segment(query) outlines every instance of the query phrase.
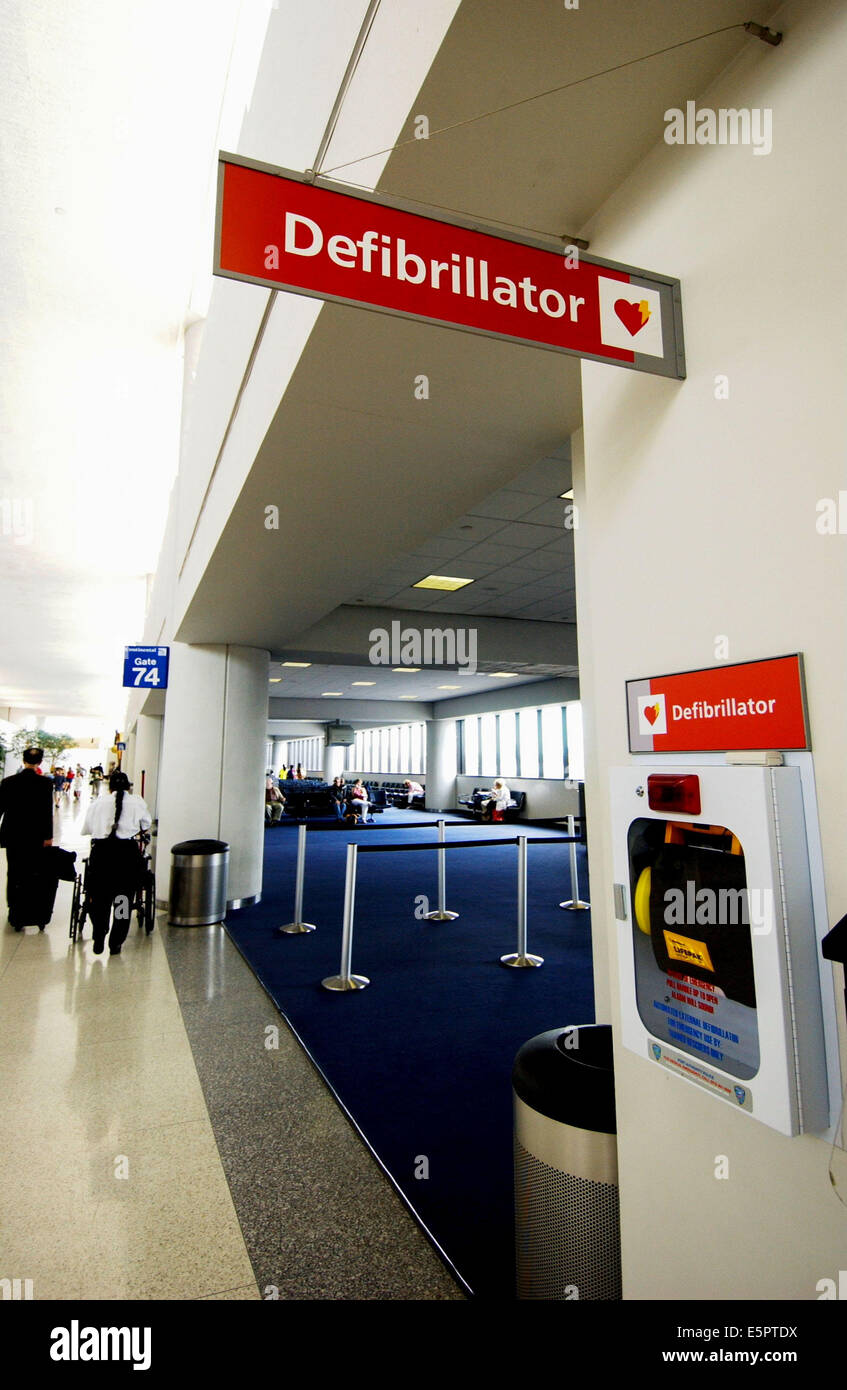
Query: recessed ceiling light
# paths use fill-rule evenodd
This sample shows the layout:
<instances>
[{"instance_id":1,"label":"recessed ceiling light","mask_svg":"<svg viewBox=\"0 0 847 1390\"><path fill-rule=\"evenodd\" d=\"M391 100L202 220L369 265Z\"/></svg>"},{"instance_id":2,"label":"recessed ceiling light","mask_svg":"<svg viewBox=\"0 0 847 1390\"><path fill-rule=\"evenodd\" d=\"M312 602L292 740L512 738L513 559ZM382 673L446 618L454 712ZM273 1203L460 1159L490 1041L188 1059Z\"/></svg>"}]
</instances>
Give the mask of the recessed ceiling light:
<instances>
[{"instance_id":1,"label":"recessed ceiling light","mask_svg":"<svg viewBox=\"0 0 847 1390\"><path fill-rule=\"evenodd\" d=\"M473 579L436 575L429 575L411 587L449 591L455 591L473 582Z\"/></svg>"},{"instance_id":2,"label":"recessed ceiling light","mask_svg":"<svg viewBox=\"0 0 847 1390\"><path fill-rule=\"evenodd\" d=\"M374 686L376 682L370 681L355 681L351 683L354 686Z\"/></svg>"},{"instance_id":3,"label":"recessed ceiling light","mask_svg":"<svg viewBox=\"0 0 847 1390\"><path fill-rule=\"evenodd\" d=\"M515 672L505 672L501 671L488 674L493 678L511 678L515 677L519 674Z\"/></svg>"},{"instance_id":4,"label":"recessed ceiling light","mask_svg":"<svg viewBox=\"0 0 847 1390\"><path fill-rule=\"evenodd\" d=\"M444 685L439 685L437 688L441 690L456 690L462 688L458 685L451 685L448 684Z\"/></svg>"},{"instance_id":5,"label":"recessed ceiling light","mask_svg":"<svg viewBox=\"0 0 847 1390\"><path fill-rule=\"evenodd\" d=\"M342 691L332 691L330 692L322 692L322 696L327 697L338 697L342 696Z\"/></svg>"},{"instance_id":6,"label":"recessed ceiling light","mask_svg":"<svg viewBox=\"0 0 847 1390\"><path fill-rule=\"evenodd\" d=\"M573 500L574 496L574 492L573 487L567 491L559 496L563 500Z\"/></svg>"},{"instance_id":7,"label":"recessed ceiling light","mask_svg":"<svg viewBox=\"0 0 847 1390\"><path fill-rule=\"evenodd\" d=\"M270 682L268 683L280 683L282 678L270 678Z\"/></svg>"},{"instance_id":8,"label":"recessed ceiling light","mask_svg":"<svg viewBox=\"0 0 847 1390\"><path fill-rule=\"evenodd\" d=\"M307 668L311 666L311 662L285 661L279 664L284 667Z\"/></svg>"},{"instance_id":9,"label":"recessed ceiling light","mask_svg":"<svg viewBox=\"0 0 847 1390\"><path fill-rule=\"evenodd\" d=\"M405 694L398 697L401 699L417 699L418 697L412 694Z\"/></svg>"},{"instance_id":10,"label":"recessed ceiling light","mask_svg":"<svg viewBox=\"0 0 847 1390\"><path fill-rule=\"evenodd\" d=\"M418 672L422 669L409 666L403 666L405 667L392 668L392 673L413 673Z\"/></svg>"}]
</instances>

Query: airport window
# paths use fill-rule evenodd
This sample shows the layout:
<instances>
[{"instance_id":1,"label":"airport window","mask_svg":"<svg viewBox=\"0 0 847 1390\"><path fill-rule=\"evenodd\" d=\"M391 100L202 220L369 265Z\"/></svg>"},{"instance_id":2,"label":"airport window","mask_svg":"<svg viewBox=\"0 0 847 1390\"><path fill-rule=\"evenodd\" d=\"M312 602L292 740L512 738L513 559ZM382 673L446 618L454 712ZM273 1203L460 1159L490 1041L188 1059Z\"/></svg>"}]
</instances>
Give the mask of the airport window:
<instances>
[{"instance_id":1,"label":"airport window","mask_svg":"<svg viewBox=\"0 0 847 1390\"><path fill-rule=\"evenodd\" d=\"M584 781L585 777L582 711L580 702L573 702L566 705L567 727L568 777L573 780Z\"/></svg>"},{"instance_id":2,"label":"airport window","mask_svg":"<svg viewBox=\"0 0 847 1390\"><path fill-rule=\"evenodd\" d=\"M457 764L461 773L471 776L494 776L557 780L565 778L584 780L583 743L581 705L575 701L564 705L553 705L467 717L457 722Z\"/></svg>"},{"instance_id":3,"label":"airport window","mask_svg":"<svg viewBox=\"0 0 847 1390\"><path fill-rule=\"evenodd\" d=\"M422 722L360 731L356 732L353 745L346 750L345 771L363 774L422 774L425 770L425 727Z\"/></svg>"},{"instance_id":4,"label":"airport window","mask_svg":"<svg viewBox=\"0 0 847 1390\"><path fill-rule=\"evenodd\" d=\"M463 720L464 750L464 762L462 770L469 775L477 776L480 772L479 761L479 718L475 716Z\"/></svg>"},{"instance_id":5,"label":"airport window","mask_svg":"<svg viewBox=\"0 0 847 1390\"><path fill-rule=\"evenodd\" d=\"M496 776L498 772L497 745L497 716L493 714L483 714L480 720L480 774L484 776Z\"/></svg>"},{"instance_id":6,"label":"airport window","mask_svg":"<svg viewBox=\"0 0 847 1390\"><path fill-rule=\"evenodd\" d=\"M499 715L499 733L500 737L499 772L505 778L517 776L517 713L509 711Z\"/></svg>"},{"instance_id":7,"label":"airport window","mask_svg":"<svg viewBox=\"0 0 847 1390\"><path fill-rule=\"evenodd\" d=\"M549 778L559 778L565 776L565 768L563 738L563 724L560 706L546 706L540 710L541 728L541 764L540 775Z\"/></svg>"},{"instance_id":8,"label":"airport window","mask_svg":"<svg viewBox=\"0 0 847 1390\"><path fill-rule=\"evenodd\" d=\"M537 709L521 709L519 713L519 739L520 761L520 775L524 777L539 778L538 717Z\"/></svg>"}]
</instances>

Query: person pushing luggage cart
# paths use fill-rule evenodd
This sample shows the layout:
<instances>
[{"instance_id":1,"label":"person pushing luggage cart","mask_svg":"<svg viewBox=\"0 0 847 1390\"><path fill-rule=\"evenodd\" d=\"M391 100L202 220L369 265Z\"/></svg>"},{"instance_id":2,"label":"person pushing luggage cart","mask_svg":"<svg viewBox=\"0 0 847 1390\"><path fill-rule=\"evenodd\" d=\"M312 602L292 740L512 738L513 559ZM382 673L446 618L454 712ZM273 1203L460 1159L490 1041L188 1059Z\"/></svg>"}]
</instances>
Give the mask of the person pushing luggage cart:
<instances>
[{"instance_id":1,"label":"person pushing luggage cart","mask_svg":"<svg viewBox=\"0 0 847 1390\"><path fill-rule=\"evenodd\" d=\"M145 862L135 836L151 827L152 819L143 798L131 793L129 780L124 772L114 771L109 780L110 794L90 803L83 822L82 833L91 835L92 841L86 884L94 938L93 949L95 954L102 954L108 933L110 955L118 955L129 931L131 911L146 870Z\"/></svg>"}]
</instances>

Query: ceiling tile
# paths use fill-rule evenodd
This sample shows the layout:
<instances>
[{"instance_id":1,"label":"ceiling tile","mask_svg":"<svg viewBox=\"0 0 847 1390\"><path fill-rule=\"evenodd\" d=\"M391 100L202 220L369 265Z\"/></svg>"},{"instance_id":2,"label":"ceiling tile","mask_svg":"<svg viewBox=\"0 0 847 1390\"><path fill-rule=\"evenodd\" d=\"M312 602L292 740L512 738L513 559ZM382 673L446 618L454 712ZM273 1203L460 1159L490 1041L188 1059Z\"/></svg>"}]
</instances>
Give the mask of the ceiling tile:
<instances>
[{"instance_id":1,"label":"ceiling tile","mask_svg":"<svg viewBox=\"0 0 847 1390\"><path fill-rule=\"evenodd\" d=\"M549 547L525 553L521 563L529 569L537 571L564 572L570 572L571 567L567 566L567 557L559 551L551 551Z\"/></svg>"},{"instance_id":2,"label":"ceiling tile","mask_svg":"<svg viewBox=\"0 0 847 1390\"><path fill-rule=\"evenodd\" d=\"M512 520L521 516L538 505L537 496L504 489L493 495L474 507L472 515L505 520Z\"/></svg>"},{"instance_id":3,"label":"ceiling tile","mask_svg":"<svg viewBox=\"0 0 847 1390\"><path fill-rule=\"evenodd\" d=\"M564 458L547 457L537 462L517 477L511 486L520 491L546 497L557 496L571 487L572 469L569 451L570 447L569 443L564 446Z\"/></svg>"},{"instance_id":4,"label":"ceiling tile","mask_svg":"<svg viewBox=\"0 0 847 1390\"><path fill-rule=\"evenodd\" d=\"M497 542L507 545L516 546L530 550L546 546L557 539L557 530L545 525L530 525L519 523L513 523L504 527L502 531L497 534Z\"/></svg>"},{"instance_id":5,"label":"ceiling tile","mask_svg":"<svg viewBox=\"0 0 847 1390\"><path fill-rule=\"evenodd\" d=\"M501 545L496 539L474 546L463 555L463 562L478 562L483 564L501 566L508 565L522 558L526 551L518 547Z\"/></svg>"},{"instance_id":6,"label":"ceiling tile","mask_svg":"<svg viewBox=\"0 0 847 1390\"><path fill-rule=\"evenodd\" d=\"M453 558L462 553L474 540L469 535L468 540L458 539L450 539L439 536L428 541L418 550L414 552L414 557L420 556L424 557Z\"/></svg>"},{"instance_id":7,"label":"ceiling tile","mask_svg":"<svg viewBox=\"0 0 847 1390\"><path fill-rule=\"evenodd\" d=\"M445 539L465 540L468 545L473 545L487 538L501 528L501 519L482 516L468 515L460 518L458 522L443 531L440 535Z\"/></svg>"},{"instance_id":8,"label":"ceiling tile","mask_svg":"<svg viewBox=\"0 0 847 1390\"><path fill-rule=\"evenodd\" d=\"M561 498L557 497L542 503L524 516L522 520L527 523L548 525L564 530L564 524L567 504Z\"/></svg>"}]
</instances>

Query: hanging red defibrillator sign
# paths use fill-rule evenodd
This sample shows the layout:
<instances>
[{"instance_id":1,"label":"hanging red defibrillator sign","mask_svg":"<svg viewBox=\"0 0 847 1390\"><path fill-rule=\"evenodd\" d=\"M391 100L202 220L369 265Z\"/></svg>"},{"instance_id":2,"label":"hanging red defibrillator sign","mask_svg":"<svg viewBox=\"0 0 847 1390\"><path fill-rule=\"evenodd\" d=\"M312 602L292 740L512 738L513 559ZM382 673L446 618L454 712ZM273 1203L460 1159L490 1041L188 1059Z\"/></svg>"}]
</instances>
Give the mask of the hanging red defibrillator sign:
<instances>
[{"instance_id":1,"label":"hanging red defibrillator sign","mask_svg":"<svg viewBox=\"0 0 847 1390\"><path fill-rule=\"evenodd\" d=\"M269 287L513 341L675 378L685 377L679 281L675 279L591 256L548 238L529 238L429 210L424 214L377 194L353 192L346 186L226 154L220 154L214 274Z\"/></svg>"},{"instance_id":2,"label":"hanging red defibrillator sign","mask_svg":"<svg viewBox=\"0 0 847 1390\"><path fill-rule=\"evenodd\" d=\"M809 749L810 745L801 654L634 680L626 682L630 752L671 752Z\"/></svg>"}]
</instances>

